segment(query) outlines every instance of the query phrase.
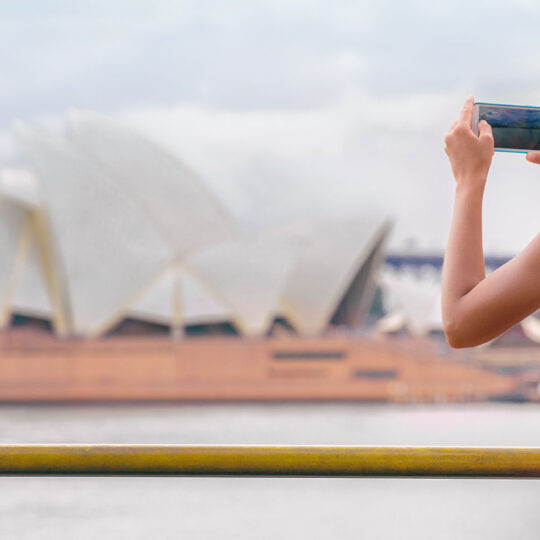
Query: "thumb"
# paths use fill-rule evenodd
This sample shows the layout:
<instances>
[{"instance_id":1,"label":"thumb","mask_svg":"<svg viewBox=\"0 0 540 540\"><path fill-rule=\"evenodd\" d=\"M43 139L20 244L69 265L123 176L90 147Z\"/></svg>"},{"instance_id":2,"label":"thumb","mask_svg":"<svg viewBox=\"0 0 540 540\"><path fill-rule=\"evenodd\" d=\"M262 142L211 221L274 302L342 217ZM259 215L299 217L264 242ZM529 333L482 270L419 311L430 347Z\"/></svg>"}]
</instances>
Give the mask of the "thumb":
<instances>
[{"instance_id":1,"label":"thumb","mask_svg":"<svg viewBox=\"0 0 540 540\"><path fill-rule=\"evenodd\" d=\"M488 137L489 138L493 139L493 135L491 126L485 120L481 120L478 125L479 137L480 139Z\"/></svg>"},{"instance_id":2,"label":"thumb","mask_svg":"<svg viewBox=\"0 0 540 540\"><path fill-rule=\"evenodd\" d=\"M533 163L540 164L540 152L537 151L527 152L526 159L529 161Z\"/></svg>"}]
</instances>

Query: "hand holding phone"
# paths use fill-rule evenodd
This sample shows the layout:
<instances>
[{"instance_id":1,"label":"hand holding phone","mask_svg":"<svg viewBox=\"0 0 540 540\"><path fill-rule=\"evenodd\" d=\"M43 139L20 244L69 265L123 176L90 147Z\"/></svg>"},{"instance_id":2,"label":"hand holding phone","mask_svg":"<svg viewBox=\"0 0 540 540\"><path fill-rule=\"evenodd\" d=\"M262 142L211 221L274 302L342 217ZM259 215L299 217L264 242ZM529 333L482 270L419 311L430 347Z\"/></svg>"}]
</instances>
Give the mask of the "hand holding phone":
<instances>
[{"instance_id":1,"label":"hand holding phone","mask_svg":"<svg viewBox=\"0 0 540 540\"><path fill-rule=\"evenodd\" d=\"M451 127L445 139L445 150L449 158L454 176L459 187L483 190L493 155L494 144L491 126L486 122L478 121L476 135L471 127L473 117L474 99L471 95L466 101L458 119Z\"/></svg>"}]
</instances>

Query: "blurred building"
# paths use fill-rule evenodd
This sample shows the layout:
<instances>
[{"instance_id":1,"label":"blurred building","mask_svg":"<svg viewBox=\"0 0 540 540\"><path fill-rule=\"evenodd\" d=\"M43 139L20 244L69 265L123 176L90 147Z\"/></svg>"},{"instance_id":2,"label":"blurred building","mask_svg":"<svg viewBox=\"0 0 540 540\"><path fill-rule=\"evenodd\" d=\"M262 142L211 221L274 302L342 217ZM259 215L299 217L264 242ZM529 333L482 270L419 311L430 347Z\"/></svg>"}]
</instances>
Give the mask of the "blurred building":
<instances>
[{"instance_id":1,"label":"blurred building","mask_svg":"<svg viewBox=\"0 0 540 540\"><path fill-rule=\"evenodd\" d=\"M359 329L374 298L377 272L384 259L383 249L392 224L386 218L367 216L323 216L280 225L250 235L239 231L228 212L204 181L176 158L138 134L101 115L79 111L70 115L67 134L60 136L20 123L15 129L21 164L17 169L5 169L0 177L0 325L7 326L14 313L48 319L59 336L91 337L103 335L127 319L168 326L174 334L181 335L189 325L229 324L245 336L267 335L279 320L280 325L302 335L318 335L331 326Z\"/></svg>"},{"instance_id":2,"label":"blurred building","mask_svg":"<svg viewBox=\"0 0 540 540\"><path fill-rule=\"evenodd\" d=\"M406 267L398 269L387 264L380 278L380 284L383 291L383 302L386 315L377 321L376 330L382 333L394 333L402 330L416 336L423 336L433 333L441 333L443 329L441 306L441 288L439 271L431 266L424 266L420 269L414 270Z\"/></svg>"}]
</instances>

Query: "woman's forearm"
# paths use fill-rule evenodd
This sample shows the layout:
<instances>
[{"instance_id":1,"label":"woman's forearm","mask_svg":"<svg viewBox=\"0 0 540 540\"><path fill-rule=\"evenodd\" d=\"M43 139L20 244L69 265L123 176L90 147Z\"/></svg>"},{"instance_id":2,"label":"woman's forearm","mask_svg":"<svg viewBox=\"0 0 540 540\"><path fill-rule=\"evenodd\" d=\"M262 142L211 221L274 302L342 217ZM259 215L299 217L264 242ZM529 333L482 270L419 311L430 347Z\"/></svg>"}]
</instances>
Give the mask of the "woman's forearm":
<instances>
[{"instance_id":1,"label":"woman's forearm","mask_svg":"<svg viewBox=\"0 0 540 540\"><path fill-rule=\"evenodd\" d=\"M451 328L459 325L459 300L485 278L485 269L482 239L482 219L483 181L476 182L458 182L456 186L453 215L444 261L442 273L442 315L445 328Z\"/></svg>"}]
</instances>

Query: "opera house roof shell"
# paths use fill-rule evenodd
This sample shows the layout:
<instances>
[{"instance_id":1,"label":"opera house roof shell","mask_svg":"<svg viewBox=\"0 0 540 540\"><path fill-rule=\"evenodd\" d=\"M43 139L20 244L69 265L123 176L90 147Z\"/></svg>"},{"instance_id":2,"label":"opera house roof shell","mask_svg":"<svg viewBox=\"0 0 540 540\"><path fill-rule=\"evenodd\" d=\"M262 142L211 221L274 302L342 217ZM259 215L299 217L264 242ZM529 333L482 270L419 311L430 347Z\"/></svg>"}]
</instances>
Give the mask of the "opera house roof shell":
<instances>
[{"instance_id":1,"label":"opera house roof shell","mask_svg":"<svg viewBox=\"0 0 540 540\"><path fill-rule=\"evenodd\" d=\"M142 136L104 116L85 112L71 113L67 136L57 136L20 122L14 130L24 167L2 171L0 186L0 323L7 324L12 312L50 318L58 334L85 337L101 335L128 317L164 324L179 332L187 325L229 321L244 335L265 335L277 316L285 319L299 334L321 334L331 323L359 327L373 300L376 273L382 262L384 245L391 226L386 218L326 216L273 227L252 235L240 232L225 207L200 178L176 158Z\"/></svg>"}]
</instances>

